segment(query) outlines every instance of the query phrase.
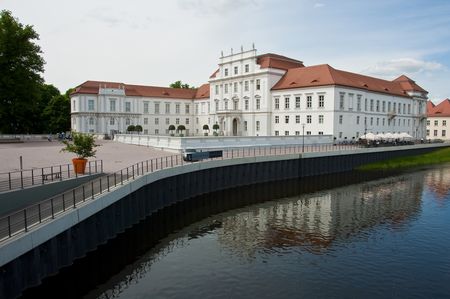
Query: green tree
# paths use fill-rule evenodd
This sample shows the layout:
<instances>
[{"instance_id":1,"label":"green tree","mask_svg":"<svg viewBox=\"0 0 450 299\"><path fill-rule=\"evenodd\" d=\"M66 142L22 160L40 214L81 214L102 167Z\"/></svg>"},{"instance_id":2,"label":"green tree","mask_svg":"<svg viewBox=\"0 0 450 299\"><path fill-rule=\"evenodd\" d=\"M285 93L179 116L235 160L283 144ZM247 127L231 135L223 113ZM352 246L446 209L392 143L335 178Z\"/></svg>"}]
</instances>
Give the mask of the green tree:
<instances>
[{"instance_id":1,"label":"green tree","mask_svg":"<svg viewBox=\"0 0 450 299\"><path fill-rule=\"evenodd\" d=\"M136 128L135 127L134 125L130 125L127 127L127 131L130 132L134 132Z\"/></svg>"},{"instance_id":2,"label":"green tree","mask_svg":"<svg viewBox=\"0 0 450 299\"><path fill-rule=\"evenodd\" d=\"M143 127L140 125L136 125L135 127L135 131L139 133L138 134L143 131Z\"/></svg>"},{"instance_id":3,"label":"green tree","mask_svg":"<svg viewBox=\"0 0 450 299\"><path fill-rule=\"evenodd\" d=\"M53 97L45 108L42 114L42 119L45 124L45 131L50 133L61 132L65 132L70 130L71 123L70 122L70 99L65 95L58 95Z\"/></svg>"},{"instance_id":4,"label":"green tree","mask_svg":"<svg viewBox=\"0 0 450 299\"><path fill-rule=\"evenodd\" d=\"M195 87L193 86L189 86L189 84L183 84L182 81L178 80L171 84L170 85L171 88L180 88L187 89L192 88L190 89L195 89Z\"/></svg>"},{"instance_id":5,"label":"green tree","mask_svg":"<svg viewBox=\"0 0 450 299\"><path fill-rule=\"evenodd\" d=\"M40 48L34 41L39 39L39 35L35 31L32 26L20 24L17 19L13 17L10 11L2 10L0 13L0 133L31 133L36 132L40 129L35 125L33 115L40 114L39 107L39 103L43 81L41 74L44 70L44 61L41 55L42 52Z\"/></svg>"}]
</instances>

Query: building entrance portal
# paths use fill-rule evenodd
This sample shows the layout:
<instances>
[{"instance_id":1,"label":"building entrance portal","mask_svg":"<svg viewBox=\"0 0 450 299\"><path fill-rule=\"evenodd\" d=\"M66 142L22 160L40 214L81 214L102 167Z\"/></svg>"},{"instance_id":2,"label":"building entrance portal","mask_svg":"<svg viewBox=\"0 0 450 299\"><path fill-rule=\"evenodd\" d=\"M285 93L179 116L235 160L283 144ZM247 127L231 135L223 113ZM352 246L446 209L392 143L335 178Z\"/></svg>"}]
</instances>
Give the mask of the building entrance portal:
<instances>
[{"instance_id":1,"label":"building entrance portal","mask_svg":"<svg viewBox=\"0 0 450 299\"><path fill-rule=\"evenodd\" d=\"M233 128L232 130L233 136L237 136L238 134L238 122L236 118L234 119L233 120Z\"/></svg>"}]
</instances>

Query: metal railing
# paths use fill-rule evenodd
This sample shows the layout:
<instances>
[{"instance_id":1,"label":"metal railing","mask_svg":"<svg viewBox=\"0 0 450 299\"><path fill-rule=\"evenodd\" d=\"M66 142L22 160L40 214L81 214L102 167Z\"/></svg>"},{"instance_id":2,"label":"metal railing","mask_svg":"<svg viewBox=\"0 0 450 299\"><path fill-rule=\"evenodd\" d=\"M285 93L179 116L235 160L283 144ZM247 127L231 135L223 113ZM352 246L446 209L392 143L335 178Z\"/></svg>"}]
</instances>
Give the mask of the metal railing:
<instances>
[{"instance_id":1,"label":"metal railing","mask_svg":"<svg viewBox=\"0 0 450 299\"><path fill-rule=\"evenodd\" d=\"M103 176L70 190L46 200L0 218L0 241L10 238L21 233L27 232L31 228L42 223L53 219L69 210L75 209L86 202L94 200L100 195L106 192L110 192L126 183L135 179L145 174L150 173L164 169L180 166L191 162L185 162L181 154L155 158L139 162L114 173ZM247 157L268 156L292 154L296 154L304 152L323 152L341 150L349 150L359 148L359 145L339 145L327 144L325 145L313 145L277 146L255 147L232 149L223 151L223 156L218 158L212 158L193 163L202 163L206 161L217 160L231 159Z\"/></svg>"},{"instance_id":2,"label":"metal railing","mask_svg":"<svg viewBox=\"0 0 450 299\"><path fill-rule=\"evenodd\" d=\"M12 172L0 173L0 192L11 191L38 185L42 185L57 181L62 181L70 178L74 178L80 176L74 172L73 165L71 164L62 164L64 165L59 165L40 168L26 169ZM87 162L86 169L86 174L100 173L103 172L103 164L102 160L96 160Z\"/></svg>"}]
</instances>

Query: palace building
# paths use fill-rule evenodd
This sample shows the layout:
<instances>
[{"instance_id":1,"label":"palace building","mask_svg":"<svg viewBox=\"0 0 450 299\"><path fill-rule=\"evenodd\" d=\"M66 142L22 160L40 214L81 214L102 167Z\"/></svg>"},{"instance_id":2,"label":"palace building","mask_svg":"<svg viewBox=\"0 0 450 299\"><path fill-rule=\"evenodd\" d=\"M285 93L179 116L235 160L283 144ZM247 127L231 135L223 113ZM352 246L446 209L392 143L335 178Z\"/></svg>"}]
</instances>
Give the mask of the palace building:
<instances>
[{"instance_id":1,"label":"palace building","mask_svg":"<svg viewBox=\"0 0 450 299\"><path fill-rule=\"evenodd\" d=\"M354 140L366 133L395 133L405 132L416 138L425 138L426 124L427 91L422 88L409 78L403 75L392 81L372 77L336 69L327 64L311 66L305 66L302 61L275 54L258 55L255 48L228 55L221 55L217 70L209 77L209 82L196 89L181 89L134 85L111 82L87 81L77 87L71 95L71 118L73 130L101 135L109 135L125 131L129 125L141 125L145 135L170 135L169 126L185 125L187 136L199 136L205 133L203 129L206 124L211 131L214 124L219 124L218 135L229 136L323 135L333 135L337 141Z\"/></svg>"},{"instance_id":2,"label":"palace building","mask_svg":"<svg viewBox=\"0 0 450 299\"><path fill-rule=\"evenodd\" d=\"M435 140L436 139L446 140L450 140L450 137L447 129L447 125L450 125L450 99L446 99L437 105L435 105L430 101L427 102L427 131L426 135L427 139Z\"/></svg>"}]
</instances>

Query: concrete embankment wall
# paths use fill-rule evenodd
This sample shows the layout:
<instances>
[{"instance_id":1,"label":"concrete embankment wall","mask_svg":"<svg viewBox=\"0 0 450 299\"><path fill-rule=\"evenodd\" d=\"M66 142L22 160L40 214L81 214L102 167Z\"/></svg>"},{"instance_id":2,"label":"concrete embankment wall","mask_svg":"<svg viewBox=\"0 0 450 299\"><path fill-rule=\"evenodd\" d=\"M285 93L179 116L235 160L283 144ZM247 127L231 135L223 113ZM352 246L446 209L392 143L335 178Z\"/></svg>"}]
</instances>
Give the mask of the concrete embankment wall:
<instances>
[{"instance_id":1,"label":"concrete embankment wall","mask_svg":"<svg viewBox=\"0 0 450 299\"><path fill-rule=\"evenodd\" d=\"M220 160L201 163L190 164L145 175L130 183L119 187L112 192L106 193L78 208L67 212L43 226L35 228L24 234L8 240L0 248L0 298L15 298L25 289L40 284L42 279L56 273L62 268L71 265L75 259L81 258L101 245L164 207L172 206L178 202L204 194L241 186L327 174L349 171L360 165L389 158L425 153L434 150L435 147L415 146L393 148L388 150L370 149L329 153L310 153L303 155L292 155L268 157L257 157L228 160Z\"/></svg>"}]
</instances>

